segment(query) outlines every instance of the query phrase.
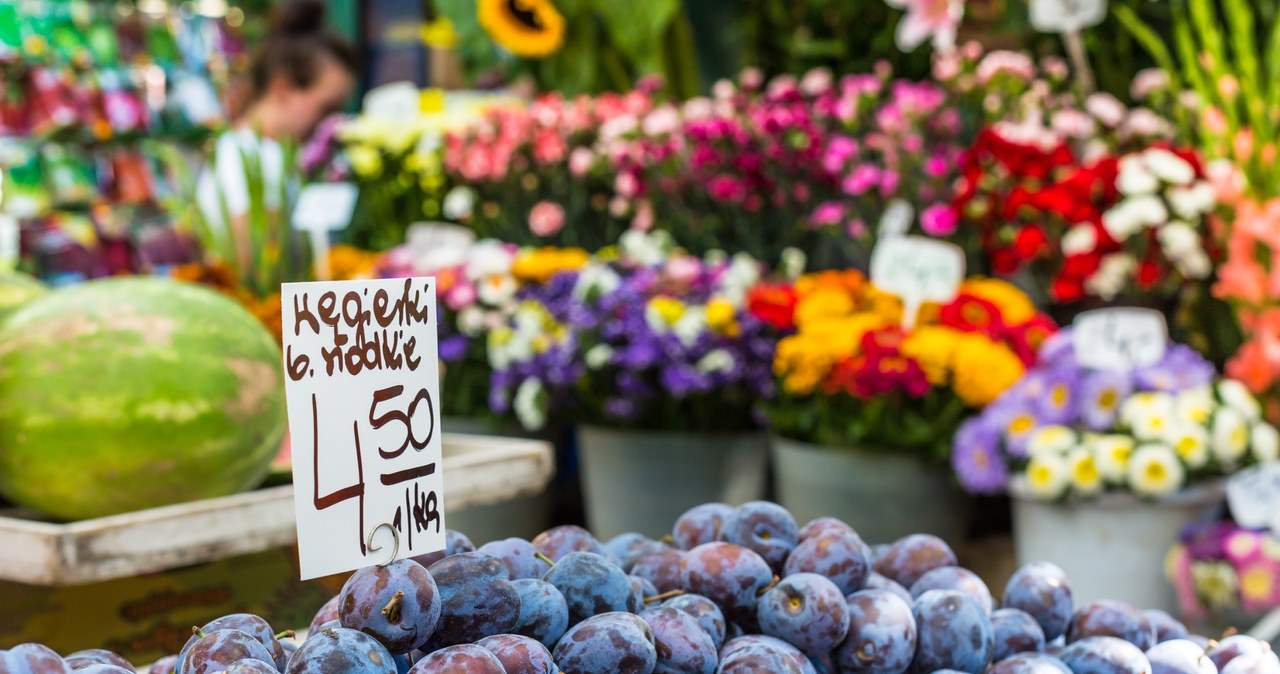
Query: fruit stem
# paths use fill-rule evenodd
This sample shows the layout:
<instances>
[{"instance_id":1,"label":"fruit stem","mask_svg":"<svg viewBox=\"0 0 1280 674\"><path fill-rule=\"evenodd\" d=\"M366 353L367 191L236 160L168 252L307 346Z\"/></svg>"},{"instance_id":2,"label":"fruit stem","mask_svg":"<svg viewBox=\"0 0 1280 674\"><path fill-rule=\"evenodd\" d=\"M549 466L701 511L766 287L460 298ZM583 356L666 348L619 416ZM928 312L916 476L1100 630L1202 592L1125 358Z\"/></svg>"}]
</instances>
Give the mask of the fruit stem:
<instances>
[{"instance_id":1,"label":"fruit stem","mask_svg":"<svg viewBox=\"0 0 1280 674\"><path fill-rule=\"evenodd\" d=\"M203 639L206 635L200 627L193 626L191 630L193 635Z\"/></svg>"},{"instance_id":2,"label":"fruit stem","mask_svg":"<svg viewBox=\"0 0 1280 674\"><path fill-rule=\"evenodd\" d=\"M677 589L664 593L642 599L647 604L654 602L662 601L685 594L685 591Z\"/></svg>"},{"instance_id":3,"label":"fruit stem","mask_svg":"<svg viewBox=\"0 0 1280 674\"><path fill-rule=\"evenodd\" d=\"M658 539L659 543L670 545L674 544L675 541L673 535L667 534Z\"/></svg>"},{"instance_id":4,"label":"fruit stem","mask_svg":"<svg viewBox=\"0 0 1280 674\"><path fill-rule=\"evenodd\" d=\"M275 635L275 639L283 639L288 638L292 639L297 637L295 630L286 630L282 632Z\"/></svg>"},{"instance_id":5,"label":"fruit stem","mask_svg":"<svg viewBox=\"0 0 1280 674\"><path fill-rule=\"evenodd\" d=\"M382 609L381 614L388 619L391 624L398 624L401 620L401 606L404 595L403 591L397 591Z\"/></svg>"},{"instance_id":6,"label":"fruit stem","mask_svg":"<svg viewBox=\"0 0 1280 674\"><path fill-rule=\"evenodd\" d=\"M774 575L771 582L757 592L757 597L763 596L766 593L778 585L781 579L778 575Z\"/></svg>"},{"instance_id":7,"label":"fruit stem","mask_svg":"<svg viewBox=\"0 0 1280 674\"><path fill-rule=\"evenodd\" d=\"M538 552L534 554L536 558L550 566L553 567L555 566L555 562L542 552Z\"/></svg>"}]
</instances>

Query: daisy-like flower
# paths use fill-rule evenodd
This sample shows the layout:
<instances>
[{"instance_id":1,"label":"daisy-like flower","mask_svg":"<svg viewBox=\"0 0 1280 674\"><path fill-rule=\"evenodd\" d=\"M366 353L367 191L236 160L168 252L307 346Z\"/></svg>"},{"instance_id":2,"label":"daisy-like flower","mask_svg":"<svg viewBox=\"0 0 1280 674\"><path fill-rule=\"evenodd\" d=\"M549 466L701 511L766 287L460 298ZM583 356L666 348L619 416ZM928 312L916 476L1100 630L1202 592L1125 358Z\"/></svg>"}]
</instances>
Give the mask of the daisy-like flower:
<instances>
[{"instance_id":1,"label":"daisy-like flower","mask_svg":"<svg viewBox=\"0 0 1280 674\"><path fill-rule=\"evenodd\" d=\"M1008 481L1008 467L998 448L999 433L984 420L976 418L964 423L957 432L951 462L963 486L970 492L986 494L998 494L1004 490Z\"/></svg>"},{"instance_id":2,"label":"daisy-like flower","mask_svg":"<svg viewBox=\"0 0 1280 674\"><path fill-rule=\"evenodd\" d=\"M1208 464L1211 455L1209 434L1204 426L1187 422L1175 422L1166 435L1164 439L1189 469L1197 470Z\"/></svg>"},{"instance_id":3,"label":"daisy-like flower","mask_svg":"<svg viewBox=\"0 0 1280 674\"><path fill-rule=\"evenodd\" d=\"M1162 409L1153 409L1136 412L1129 423L1131 432L1139 441L1154 441L1164 439L1174 425L1174 420L1166 407Z\"/></svg>"},{"instance_id":4,"label":"daisy-like flower","mask_svg":"<svg viewBox=\"0 0 1280 674\"><path fill-rule=\"evenodd\" d=\"M1155 193L1161 184L1156 176L1146 165L1141 155L1129 155L1122 158L1119 162L1119 169L1116 184L1117 189L1125 195L1148 194Z\"/></svg>"},{"instance_id":5,"label":"daisy-like flower","mask_svg":"<svg viewBox=\"0 0 1280 674\"><path fill-rule=\"evenodd\" d=\"M1082 384L1080 409L1081 417L1087 428L1096 431L1100 431L1110 428L1114 425L1121 402L1130 394L1132 385L1130 378L1125 374L1113 371L1099 371L1088 374Z\"/></svg>"},{"instance_id":6,"label":"daisy-like flower","mask_svg":"<svg viewBox=\"0 0 1280 674\"><path fill-rule=\"evenodd\" d=\"M1026 469L1026 477L1029 489L1035 497L1045 500L1055 500L1064 495L1071 482L1070 468L1065 457L1055 453L1046 453L1032 458Z\"/></svg>"},{"instance_id":7,"label":"daisy-like flower","mask_svg":"<svg viewBox=\"0 0 1280 674\"><path fill-rule=\"evenodd\" d=\"M997 403L988 409L990 417L996 426L1002 431L1007 451L1015 458L1026 458L1028 454L1027 444L1031 435L1041 423L1032 409L1018 405L1003 405Z\"/></svg>"},{"instance_id":8,"label":"daisy-like flower","mask_svg":"<svg viewBox=\"0 0 1280 674\"><path fill-rule=\"evenodd\" d=\"M1128 479L1130 487L1140 496L1155 498L1166 496L1177 491L1183 486L1185 479L1185 469L1171 448L1162 444L1152 443L1138 446L1134 451L1129 464Z\"/></svg>"},{"instance_id":9,"label":"daisy-like flower","mask_svg":"<svg viewBox=\"0 0 1280 674\"><path fill-rule=\"evenodd\" d=\"M1232 379L1223 379L1217 383L1217 392L1224 405L1238 411L1246 418L1251 421L1257 421L1261 415L1261 406L1255 397L1242 382Z\"/></svg>"},{"instance_id":10,"label":"daisy-like flower","mask_svg":"<svg viewBox=\"0 0 1280 674\"><path fill-rule=\"evenodd\" d=\"M1104 435L1093 438L1089 443L1095 453L1097 466L1103 478L1110 484L1123 484L1126 478L1131 455L1136 443L1132 437L1124 435Z\"/></svg>"},{"instance_id":11,"label":"daisy-like flower","mask_svg":"<svg viewBox=\"0 0 1280 674\"><path fill-rule=\"evenodd\" d=\"M1092 496L1101 492L1105 484L1094 452L1085 447L1076 447L1067 452L1067 460L1070 471L1071 486L1075 493L1085 496Z\"/></svg>"},{"instance_id":12,"label":"daisy-like flower","mask_svg":"<svg viewBox=\"0 0 1280 674\"><path fill-rule=\"evenodd\" d=\"M1043 395L1039 396L1036 406L1039 418L1043 424L1060 424L1067 423L1076 417L1078 390L1077 375L1075 371L1064 368L1048 379L1047 387Z\"/></svg>"},{"instance_id":13,"label":"daisy-like flower","mask_svg":"<svg viewBox=\"0 0 1280 674\"><path fill-rule=\"evenodd\" d=\"M1060 425L1049 425L1038 428L1030 434L1027 444L1028 455L1034 458L1043 455L1061 455L1078 443L1078 438L1075 432L1068 427Z\"/></svg>"},{"instance_id":14,"label":"daisy-like flower","mask_svg":"<svg viewBox=\"0 0 1280 674\"><path fill-rule=\"evenodd\" d=\"M588 368L594 370L598 370L603 368L609 363L613 356L614 352L613 348L608 345L602 343L594 346L589 349L584 356L585 362Z\"/></svg>"},{"instance_id":15,"label":"daisy-like flower","mask_svg":"<svg viewBox=\"0 0 1280 674\"><path fill-rule=\"evenodd\" d=\"M1198 593L1210 607L1221 610L1233 607L1236 603L1237 592L1239 586L1236 572L1233 566L1225 562L1200 562L1192 564L1191 571L1193 581Z\"/></svg>"},{"instance_id":16,"label":"daisy-like flower","mask_svg":"<svg viewBox=\"0 0 1280 674\"><path fill-rule=\"evenodd\" d=\"M530 378L523 381L517 390L513 403L513 408L518 419L525 428L531 430L540 430L546 422L546 404L543 385L541 380L536 378Z\"/></svg>"},{"instance_id":17,"label":"daisy-like flower","mask_svg":"<svg viewBox=\"0 0 1280 674\"><path fill-rule=\"evenodd\" d=\"M1253 425L1251 440L1252 449L1255 459L1259 462L1267 462L1280 459L1280 434L1274 426L1265 422L1260 422Z\"/></svg>"},{"instance_id":18,"label":"daisy-like flower","mask_svg":"<svg viewBox=\"0 0 1280 674\"><path fill-rule=\"evenodd\" d=\"M1143 159L1146 166L1155 176L1164 181L1178 185L1187 185L1195 181L1195 172L1190 163L1170 151L1160 148L1150 148L1143 153Z\"/></svg>"},{"instance_id":19,"label":"daisy-like flower","mask_svg":"<svg viewBox=\"0 0 1280 674\"><path fill-rule=\"evenodd\" d=\"M1237 466L1248 450L1251 437L1250 425L1244 414L1231 407L1222 407L1215 413L1212 423L1212 450L1219 463L1228 468Z\"/></svg>"},{"instance_id":20,"label":"daisy-like flower","mask_svg":"<svg viewBox=\"0 0 1280 674\"><path fill-rule=\"evenodd\" d=\"M1174 399L1167 394L1159 392L1140 392L1127 397L1120 407L1120 420L1126 424L1132 425L1139 417L1154 413L1162 415L1167 418L1172 417L1174 410Z\"/></svg>"},{"instance_id":21,"label":"daisy-like flower","mask_svg":"<svg viewBox=\"0 0 1280 674\"><path fill-rule=\"evenodd\" d=\"M1177 420L1202 425L1208 424L1216 407L1216 402L1211 389L1205 385L1181 391L1175 395L1174 406L1174 415Z\"/></svg>"}]
</instances>

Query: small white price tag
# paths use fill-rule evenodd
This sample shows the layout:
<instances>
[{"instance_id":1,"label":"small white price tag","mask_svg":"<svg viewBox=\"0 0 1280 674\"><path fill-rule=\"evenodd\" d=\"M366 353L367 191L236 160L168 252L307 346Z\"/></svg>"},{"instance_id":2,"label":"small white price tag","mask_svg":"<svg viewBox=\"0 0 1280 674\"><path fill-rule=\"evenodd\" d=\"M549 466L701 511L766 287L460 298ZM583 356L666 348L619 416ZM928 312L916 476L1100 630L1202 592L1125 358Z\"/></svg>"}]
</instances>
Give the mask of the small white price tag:
<instances>
[{"instance_id":1,"label":"small white price tag","mask_svg":"<svg viewBox=\"0 0 1280 674\"><path fill-rule=\"evenodd\" d=\"M413 256L415 269L432 271L465 263L468 252L475 241L475 232L469 228L448 223L429 222L411 224L406 233L406 242Z\"/></svg>"},{"instance_id":2,"label":"small white price tag","mask_svg":"<svg viewBox=\"0 0 1280 674\"><path fill-rule=\"evenodd\" d=\"M295 229L303 231L334 231L344 229L350 224L358 196L358 189L353 183L317 183L306 186L301 190L292 214L292 223Z\"/></svg>"},{"instance_id":3,"label":"small white price tag","mask_svg":"<svg viewBox=\"0 0 1280 674\"><path fill-rule=\"evenodd\" d=\"M1169 339L1165 319L1160 312L1150 309L1126 307L1094 310L1082 313L1075 318L1073 326L1073 344L1077 360L1083 367L1099 370L1127 371L1156 364L1164 357Z\"/></svg>"},{"instance_id":4,"label":"small white price tag","mask_svg":"<svg viewBox=\"0 0 1280 674\"><path fill-rule=\"evenodd\" d=\"M0 213L0 271L12 271L17 265L20 253L20 232L18 220L12 216L4 213Z\"/></svg>"},{"instance_id":5,"label":"small white price tag","mask_svg":"<svg viewBox=\"0 0 1280 674\"><path fill-rule=\"evenodd\" d=\"M282 291L283 344L301 574L303 580L344 572L397 558L419 555L443 549L445 543L435 278L416 278L367 281L283 284Z\"/></svg>"},{"instance_id":6,"label":"small white price tag","mask_svg":"<svg viewBox=\"0 0 1280 674\"><path fill-rule=\"evenodd\" d=\"M412 82L398 82L380 86L368 92L363 99L363 113L372 117L395 123L413 122L421 116L421 92Z\"/></svg>"},{"instance_id":7,"label":"small white price tag","mask_svg":"<svg viewBox=\"0 0 1280 674\"><path fill-rule=\"evenodd\" d=\"M1105 19L1107 12L1107 0L1031 0L1029 16L1031 24L1037 31L1063 33L1076 32L1099 24Z\"/></svg>"},{"instance_id":8,"label":"small white price tag","mask_svg":"<svg viewBox=\"0 0 1280 674\"><path fill-rule=\"evenodd\" d=\"M1227 482L1227 499L1233 518L1242 526L1250 528L1269 528L1280 536L1280 461L1273 461L1241 471L1230 477Z\"/></svg>"},{"instance_id":9,"label":"small white price tag","mask_svg":"<svg viewBox=\"0 0 1280 674\"><path fill-rule=\"evenodd\" d=\"M873 250L870 267L872 283L882 290L896 294L902 299L904 307L904 328L914 327L920 305L926 302L947 302L955 297L965 274L965 259L963 251L953 244L917 236L897 236L880 241Z\"/></svg>"}]
</instances>

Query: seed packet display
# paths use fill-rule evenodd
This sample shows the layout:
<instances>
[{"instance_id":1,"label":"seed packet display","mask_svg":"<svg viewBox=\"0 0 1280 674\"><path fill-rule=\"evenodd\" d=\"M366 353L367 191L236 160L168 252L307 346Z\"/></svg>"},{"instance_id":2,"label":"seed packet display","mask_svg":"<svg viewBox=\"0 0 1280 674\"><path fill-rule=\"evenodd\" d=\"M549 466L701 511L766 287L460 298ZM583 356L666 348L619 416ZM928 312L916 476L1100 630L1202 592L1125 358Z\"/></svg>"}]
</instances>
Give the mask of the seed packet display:
<instances>
[{"instance_id":1,"label":"seed packet display","mask_svg":"<svg viewBox=\"0 0 1280 674\"><path fill-rule=\"evenodd\" d=\"M103 109L106 120L114 136L128 136L141 133L146 130L148 113L144 102L139 92L130 87L125 73L117 70L104 70L98 75Z\"/></svg>"},{"instance_id":2,"label":"seed packet display","mask_svg":"<svg viewBox=\"0 0 1280 674\"><path fill-rule=\"evenodd\" d=\"M54 68L39 67L31 70L27 79L30 104L29 119L32 133L36 135L47 136L72 128L80 122L80 117L75 100L74 93L62 71Z\"/></svg>"},{"instance_id":3,"label":"seed packet display","mask_svg":"<svg viewBox=\"0 0 1280 674\"><path fill-rule=\"evenodd\" d=\"M122 204L141 205L153 202L155 195L150 166L140 153L122 149L111 153L107 162L111 179L106 192L113 200Z\"/></svg>"},{"instance_id":4,"label":"seed packet display","mask_svg":"<svg viewBox=\"0 0 1280 674\"><path fill-rule=\"evenodd\" d=\"M99 192L92 158L78 151L56 144L45 144L42 153L42 158L46 179L49 185L53 206L61 208L82 206L89 204Z\"/></svg>"},{"instance_id":5,"label":"seed packet display","mask_svg":"<svg viewBox=\"0 0 1280 674\"><path fill-rule=\"evenodd\" d=\"M45 212L50 207L50 196L44 180L44 175L40 157L29 145L15 142L9 142L0 147L0 164L3 168L3 199L0 203L9 214L19 218L33 218Z\"/></svg>"},{"instance_id":6,"label":"seed packet display","mask_svg":"<svg viewBox=\"0 0 1280 674\"><path fill-rule=\"evenodd\" d=\"M0 59L14 59L20 54L22 46L22 37L19 22L19 17L16 2L0 3Z\"/></svg>"}]
</instances>

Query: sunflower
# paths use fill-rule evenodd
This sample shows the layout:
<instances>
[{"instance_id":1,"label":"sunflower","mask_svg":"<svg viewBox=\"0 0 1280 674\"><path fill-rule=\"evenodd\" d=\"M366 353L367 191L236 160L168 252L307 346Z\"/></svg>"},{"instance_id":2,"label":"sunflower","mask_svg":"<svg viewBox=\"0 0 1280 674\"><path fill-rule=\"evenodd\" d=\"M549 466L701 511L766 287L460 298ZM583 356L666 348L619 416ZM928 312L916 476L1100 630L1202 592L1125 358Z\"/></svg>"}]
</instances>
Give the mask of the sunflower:
<instances>
[{"instance_id":1,"label":"sunflower","mask_svg":"<svg viewBox=\"0 0 1280 674\"><path fill-rule=\"evenodd\" d=\"M549 0L478 0L478 19L480 24L499 45L519 56L529 58L540 58L548 56L559 49L563 42L565 30L565 20Z\"/></svg>"}]
</instances>

